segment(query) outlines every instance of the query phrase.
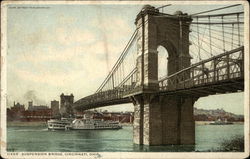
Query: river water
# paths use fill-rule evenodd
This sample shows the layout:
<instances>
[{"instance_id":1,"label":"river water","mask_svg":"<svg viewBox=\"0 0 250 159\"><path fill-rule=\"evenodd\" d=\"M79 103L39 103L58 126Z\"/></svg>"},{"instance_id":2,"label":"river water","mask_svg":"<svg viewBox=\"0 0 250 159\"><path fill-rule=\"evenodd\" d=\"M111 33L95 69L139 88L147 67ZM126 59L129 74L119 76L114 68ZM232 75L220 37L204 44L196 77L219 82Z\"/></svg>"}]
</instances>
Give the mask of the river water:
<instances>
[{"instance_id":1,"label":"river water","mask_svg":"<svg viewBox=\"0 0 250 159\"><path fill-rule=\"evenodd\" d=\"M244 124L236 124L234 125L196 125L196 145L184 146L139 146L133 143L133 126L124 126L123 129L117 130L91 130L69 131L48 131L46 127L36 126L23 127L12 126L7 128L7 151L26 152L113 152L117 151L126 152L139 152L143 151L160 152L178 152L201 151L212 151L216 149L220 148L220 144L225 140L229 140L236 136L244 136Z\"/></svg>"}]
</instances>

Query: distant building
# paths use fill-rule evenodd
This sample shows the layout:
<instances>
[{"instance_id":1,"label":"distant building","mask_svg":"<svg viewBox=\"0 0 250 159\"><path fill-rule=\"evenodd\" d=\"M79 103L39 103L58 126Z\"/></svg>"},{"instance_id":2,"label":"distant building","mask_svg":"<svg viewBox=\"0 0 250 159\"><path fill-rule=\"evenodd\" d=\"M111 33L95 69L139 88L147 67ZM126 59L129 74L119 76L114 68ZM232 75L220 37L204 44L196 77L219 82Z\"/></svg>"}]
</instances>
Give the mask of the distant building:
<instances>
[{"instance_id":1,"label":"distant building","mask_svg":"<svg viewBox=\"0 0 250 159\"><path fill-rule=\"evenodd\" d=\"M21 115L21 121L45 121L49 120L52 116L52 110L49 108L45 109L41 109L33 110L26 110L23 115L22 117Z\"/></svg>"},{"instance_id":2,"label":"distant building","mask_svg":"<svg viewBox=\"0 0 250 159\"><path fill-rule=\"evenodd\" d=\"M54 100L50 102L52 103L51 104L52 116L56 117L59 116L60 112L59 111L59 101Z\"/></svg>"},{"instance_id":3,"label":"distant building","mask_svg":"<svg viewBox=\"0 0 250 159\"><path fill-rule=\"evenodd\" d=\"M11 111L18 112L25 111L25 106L20 104L19 101L16 105L15 103L15 101L13 107L11 107Z\"/></svg>"},{"instance_id":4,"label":"distant building","mask_svg":"<svg viewBox=\"0 0 250 159\"><path fill-rule=\"evenodd\" d=\"M39 106L29 106L28 109L30 111L43 110L49 109L48 106L41 105Z\"/></svg>"},{"instance_id":5,"label":"distant building","mask_svg":"<svg viewBox=\"0 0 250 159\"><path fill-rule=\"evenodd\" d=\"M72 115L73 115L73 110L72 106L74 102L74 98L73 94L68 95L64 95L63 92L60 96L60 112L63 117L68 117Z\"/></svg>"},{"instance_id":6,"label":"distant building","mask_svg":"<svg viewBox=\"0 0 250 159\"><path fill-rule=\"evenodd\" d=\"M52 110L46 106L42 105L36 106L34 106L32 101L29 101L28 104L28 108L29 109L25 110L25 105L23 105L19 103L16 104L15 101L13 107L9 108L7 108L7 121L45 121L49 120L52 116Z\"/></svg>"},{"instance_id":7,"label":"distant building","mask_svg":"<svg viewBox=\"0 0 250 159\"><path fill-rule=\"evenodd\" d=\"M21 121L46 121L50 119L52 115L52 111L48 106L40 105L37 106L33 105L33 101L29 101L28 104L28 109L25 111L24 112L22 116L21 117Z\"/></svg>"},{"instance_id":8,"label":"distant building","mask_svg":"<svg viewBox=\"0 0 250 159\"><path fill-rule=\"evenodd\" d=\"M7 108L7 120L9 121L20 120L22 115L24 114L25 110L25 106L20 104L18 101L17 105L14 101L13 107L9 108Z\"/></svg>"},{"instance_id":9,"label":"distant building","mask_svg":"<svg viewBox=\"0 0 250 159\"><path fill-rule=\"evenodd\" d=\"M42 105L39 106L35 106L33 105L33 101L29 101L28 104L28 110L30 111L41 110L50 109L46 106Z\"/></svg>"}]
</instances>

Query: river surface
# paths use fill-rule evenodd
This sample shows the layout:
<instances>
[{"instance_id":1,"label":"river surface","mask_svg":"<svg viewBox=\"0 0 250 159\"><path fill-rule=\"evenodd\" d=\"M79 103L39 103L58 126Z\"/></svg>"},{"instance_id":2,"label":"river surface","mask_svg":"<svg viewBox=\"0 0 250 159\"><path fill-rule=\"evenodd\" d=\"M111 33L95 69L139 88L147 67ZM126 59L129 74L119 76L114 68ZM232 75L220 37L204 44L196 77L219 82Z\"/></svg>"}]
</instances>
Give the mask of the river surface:
<instances>
[{"instance_id":1,"label":"river surface","mask_svg":"<svg viewBox=\"0 0 250 159\"><path fill-rule=\"evenodd\" d=\"M236 124L234 125L196 125L196 145L184 146L139 146L133 143L133 126L124 126L123 129L117 130L91 130L69 131L48 131L46 127L36 126L31 126L27 127L23 126L12 126L7 128L7 151L24 152L113 152L117 151L126 152L143 152L147 151L156 152L156 151L163 152L178 152L201 151L212 151L216 149L220 148L220 144L225 140L229 140L236 136L244 136L244 124Z\"/></svg>"}]
</instances>

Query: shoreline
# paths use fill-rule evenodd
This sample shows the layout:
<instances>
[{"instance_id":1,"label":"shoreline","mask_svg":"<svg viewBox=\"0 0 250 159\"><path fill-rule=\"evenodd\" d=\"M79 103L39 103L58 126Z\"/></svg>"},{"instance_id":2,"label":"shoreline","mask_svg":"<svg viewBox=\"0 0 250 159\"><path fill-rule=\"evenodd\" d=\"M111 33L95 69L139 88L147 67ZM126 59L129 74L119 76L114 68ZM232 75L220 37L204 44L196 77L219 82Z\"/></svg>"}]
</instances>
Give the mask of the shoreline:
<instances>
[{"instance_id":1,"label":"shoreline","mask_svg":"<svg viewBox=\"0 0 250 159\"><path fill-rule=\"evenodd\" d=\"M195 124L198 125L210 125L208 124L215 122L213 121L195 121ZM235 125L241 125L245 123L243 122L232 122L234 126Z\"/></svg>"},{"instance_id":2,"label":"shoreline","mask_svg":"<svg viewBox=\"0 0 250 159\"><path fill-rule=\"evenodd\" d=\"M7 127L10 126L47 126L47 122L43 121L35 121L29 122L15 121L9 121L11 122L7 122Z\"/></svg>"},{"instance_id":3,"label":"shoreline","mask_svg":"<svg viewBox=\"0 0 250 159\"><path fill-rule=\"evenodd\" d=\"M47 126L47 122L43 121L36 121L28 122L24 121L26 122L20 121L11 121L7 122L7 127L10 126ZM208 125L214 121L195 121L195 125ZM134 124L132 123L121 123L121 125L126 127L127 126L131 126ZM244 124L244 122L233 122L234 125L239 125Z\"/></svg>"}]
</instances>

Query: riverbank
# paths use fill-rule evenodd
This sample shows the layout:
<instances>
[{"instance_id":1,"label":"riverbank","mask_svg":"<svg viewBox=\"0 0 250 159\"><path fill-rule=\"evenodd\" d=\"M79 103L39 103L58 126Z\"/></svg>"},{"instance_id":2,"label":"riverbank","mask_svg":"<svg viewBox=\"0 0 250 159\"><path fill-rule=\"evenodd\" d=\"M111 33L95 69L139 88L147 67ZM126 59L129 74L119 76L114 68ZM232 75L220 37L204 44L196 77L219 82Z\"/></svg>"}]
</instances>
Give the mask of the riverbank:
<instances>
[{"instance_id":1,"label":"riverbank","mask_svg":"<svg viewBox=\"0 0 250 159\"><path fill-rule=\"evenodd\" d=\"M45 121L29 122L13 121L9 122L7 122L7 126L47 126L47 123ZM195 124L198 125L208 125L214 121L195 121ZM121 123L121 125L126 127L127 126L131 126L134 124L130 123ZM244 124L244 122L234 122L235 126L237 124Z\"/></svg>"},{"instance_id":2,"label":"riverbank","mask_svg":"<svg viewBox=\"0 0 250 159\"><path fill-rule=\"evenodd\" d=\"M43 121L37 122L28 122L14 121L10 121L12 122L7 122L7 126L47 126L47 123ZM126 127L127 126L131 126L134 124L130 123L121 123L121 125Z\"/></svg>"},{"instance_id":3,"label":"riverbank","mask_svg":"<svg viewBox=\"0 0 250 159\"><path fill-rule=\"evenodd\" d=\"M208 124L215 122L213 121L195 121L195 124L198 125L210 125ZM240 125L244 124L244 122L233 122L234 125Z\"/></svg>"},{"instance_id":4,"label":"riverbank","mask_svg":"<svg viewBox=\"0 0 250 159\"><path fill-rule=\"evenodd\" d=\"M27 122L15 121L10 121L12 122L7 122L7 126L47 126L47 123L44 121L31 122Z\"/></svg>"}]
</instances>

